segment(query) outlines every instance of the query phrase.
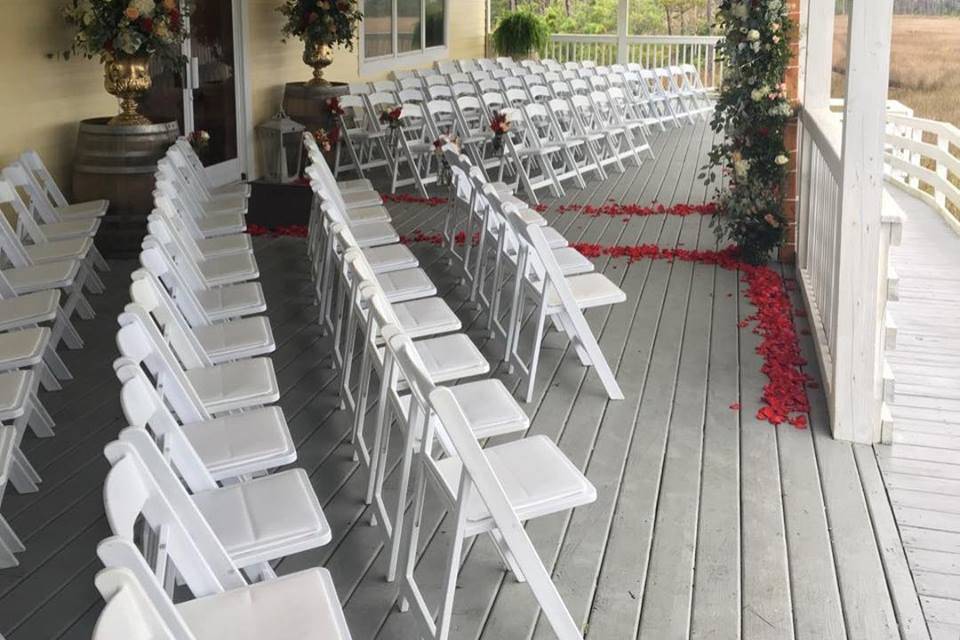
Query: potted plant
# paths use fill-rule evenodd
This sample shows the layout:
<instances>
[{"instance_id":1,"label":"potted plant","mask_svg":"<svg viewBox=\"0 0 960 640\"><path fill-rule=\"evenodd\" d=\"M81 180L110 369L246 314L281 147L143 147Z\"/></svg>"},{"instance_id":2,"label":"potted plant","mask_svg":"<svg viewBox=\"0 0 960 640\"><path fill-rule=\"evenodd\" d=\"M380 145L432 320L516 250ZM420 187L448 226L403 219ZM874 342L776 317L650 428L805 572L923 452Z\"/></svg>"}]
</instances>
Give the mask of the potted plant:
<instances>
[{"instance_id":1,"label":"potted plant","mask_svg":"<svg viewBox=\"0 0 960 640\"><path fill-rule=\"evenodd\" d=\"M534 57L548 44L550 35L545 21L538 15L527 9L522 9L505 14L492 34L493 45L498 54L519 59Z\"/></svg>"},{"instance_id":2,"label":"potted plant","mask_svg":"<svg viewBox=\"0 0 960 640\"><path fill-rule=\"evenodd\" d=\"M63 12L65 20L76 29L71 48L63 57L74 54L89 58L99 58L105 65L105 89L120 100L121 113L108 122L112 125L129 125L150 124L149 120L138 113L139 101L152 85L149 67L151 59L179 70L185 62L181 50L185 34L180 6L177 0L132 0L128 2L112 0L68 0Z\"/></svg>"},{"instance_id":3,"label":"potted plant","mask_svg":"<svg viewBox=\"0 0 960 640\"><path fill-rule=\"evenodd\" d=\"M332 46L341 45L349 50L353 49L357 25L363 19L363 13L357 9L357 0L287 0L277 9L286 19L282 29L285 40L293 35L304 42L303 62L313 68L313 77L307 84L314 86L322 86L330 84L323 77L323 70L332 63Z\"/></svg>"}]
</instances>

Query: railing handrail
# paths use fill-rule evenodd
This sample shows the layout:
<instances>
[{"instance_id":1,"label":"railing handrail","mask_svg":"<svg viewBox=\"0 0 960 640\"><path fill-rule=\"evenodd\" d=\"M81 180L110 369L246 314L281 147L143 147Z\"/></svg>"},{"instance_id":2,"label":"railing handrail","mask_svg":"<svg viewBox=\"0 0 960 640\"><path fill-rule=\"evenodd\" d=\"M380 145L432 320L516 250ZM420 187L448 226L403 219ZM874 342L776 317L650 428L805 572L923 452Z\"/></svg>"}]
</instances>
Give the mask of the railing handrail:
<instances>
[{"instance_id":1,"label":"railing handrail","mask_svg":"<svg viewBox=\"0 0 960 640\"><path fill-rule=\"evenodd\" d=\"M723 36L683 35L672 36L668 35L628 35L627 40L628 44L696 44L715 45L723 40ZM552 40L559 42L581 42L616 43L618 39L617 34L592 34L559 33L550 35Z\"/></svg>"},{"instance_id":2,"label":"railing handrail","mask_svg":"<svg viewBox=\"0 0 960 640\"><path fill-rule=\"evenodd\" d=\"M950 123L946 122L892 113L887 113L887 122L915 129L920 129L941 136L945 136L956 146L960 147L960 128L957 127Z\"/></svg>"},{"instance_id":3,"label":"railing handrail","mask_svg":"<svg viewBox=\"0 0 960 640\"><path fill-rule=\"evenodd\" d=\"M827 108L815 109L800 108L800 117L804 128L809 131L814 142L820 151L832 174L836 176L840 175L842 168L841 160L842 138L842 122L836 113Z\"/></svg>"}]
</instances>

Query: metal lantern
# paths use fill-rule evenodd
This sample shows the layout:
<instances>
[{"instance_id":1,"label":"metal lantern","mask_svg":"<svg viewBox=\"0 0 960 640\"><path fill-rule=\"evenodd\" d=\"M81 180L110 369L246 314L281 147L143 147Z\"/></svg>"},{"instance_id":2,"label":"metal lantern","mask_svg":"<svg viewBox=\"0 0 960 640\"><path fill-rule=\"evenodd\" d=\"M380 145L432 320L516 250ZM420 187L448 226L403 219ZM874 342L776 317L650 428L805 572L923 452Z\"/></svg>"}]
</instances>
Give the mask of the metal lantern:
<instances>
[{"instance_id":1,"label":"metal lantern","mask_svg":"<svg viewBox=\"0 0 960 640\"><path fill-rule=\"evenodd\" d=\"M289 183L297 179L300 174L302 153L302 133L306 130L303 125L289 118L282 108L275 116L257 127L257 134L260 145L263 171L265 180L276 183Z\"/></svg>"}]
</instances>

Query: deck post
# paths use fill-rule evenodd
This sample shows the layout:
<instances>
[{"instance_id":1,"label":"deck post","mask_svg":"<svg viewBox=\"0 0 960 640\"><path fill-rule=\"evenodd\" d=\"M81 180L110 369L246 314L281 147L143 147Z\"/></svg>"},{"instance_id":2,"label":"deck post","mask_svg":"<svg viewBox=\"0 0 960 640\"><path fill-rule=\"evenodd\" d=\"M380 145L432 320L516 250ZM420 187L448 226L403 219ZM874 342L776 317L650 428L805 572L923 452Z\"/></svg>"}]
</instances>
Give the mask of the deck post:
<instances>
[{"instance_id":1,"label":"deck post","mask_svg":"<svg viewBox=\"0 0 960 640\"><path fill-rule=\"evenodd\" d=\"M883 328L885 307L880 277L886 272L880 263L882 258L881 215L883 184L883 148L889 71L893 0L854 0L849 3L848 51L841 163L841 213L839 247L837 339L832 416L834 436L839 439L865 443L879 442L881 434ZM824 87L829 88L829 76L808 78L807 90L819 98ZM819 48L810 43L808 56Z\"/></svg>"},{"instance_id":2,"label":"deck post","mask_svg":"<svg viewBox=\"0 0 960 640\"><path fill-rule=\"evenodd\" d=\"M832 60L834 29L834 0L804 0L806 12L801 7L801 13L806 15L806 21L801 30L801 40L800 47L805 55L805 62L802 66L803 84L803 103L806 109L829 109L832 74Z\"/></svg>"},{"instance_id":3,"label":"deck post","mask_svg":"<svg viewBox=\"0 0 960 640\"><path fill-rule=\"evenodd\" d=\"M628 40L629 24L629 0L619 0L618 10L617 31L617 63L624 65L629 62Z\"/></svg>"}]
</instances>

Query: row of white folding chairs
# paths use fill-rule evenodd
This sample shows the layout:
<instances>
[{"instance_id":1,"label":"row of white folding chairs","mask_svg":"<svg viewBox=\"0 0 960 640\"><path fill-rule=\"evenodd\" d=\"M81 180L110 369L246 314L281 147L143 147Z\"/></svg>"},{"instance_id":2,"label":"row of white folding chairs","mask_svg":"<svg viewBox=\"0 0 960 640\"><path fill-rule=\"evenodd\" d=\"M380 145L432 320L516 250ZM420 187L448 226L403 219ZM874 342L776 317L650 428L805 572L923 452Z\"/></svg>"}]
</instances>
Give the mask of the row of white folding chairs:
<instances>
[{"instance_id":1,"label":"row of white folding chairs","mask_svg":"<svg viewBox=\"0 0 960 640\"><path fill-rule=\"evenodd\" d=\"M339 258L331 264L338 273L333 281L342 292L335 335L339 357L343 405L352 411L354 455L367 475L366 503L373 505L372 524L377 527L388 550L387 581L400 577L400 610L413 606L421 637L446 638L449 631L460 553L464 540L484 532L490 535L507 566L519 579L527 580L559 638L582 638L522 528L522 521L589 503L595 499L595 490L553 443L543 437L520 440L481 451L477 440L522 431L530 425L526 415L499 379L457 381L487 374L490 365L460 329L460 323L421 268L384 262L382 250L390 244L371 245L368 226L388 223L350 218L356 208L342 208L342 200L330 197L330 190L340 190L308 140L316 198L321 205L313 225L322 229L326 217L328 240ZM444 579L440 612L436 617L426 605L416 575L420 512L426 499L427 483L432 483L442 502L455 513L456 524ZM387 450L394 423L402 432L404 440L396 504L386 504L383 493ZM408 532L404 522L411 482L415 478L414 516ZM379 380L372 426L367 418L373 399L373 377ZM359 333L363 347L358 368L354 366L354 342ZM522 485L531 501L511 502L509 498ZM355 185L345 185L341 199L358 192ZM476 488L485 507L469 498ZM514 468L520 459L532 464L525 469ZM313 257L325 251L319 245L309 251ZM441 443L443 455L436 455L434 441ZM357 397L349 392L356 385Z\"/></svg>"},{"instance_id":2,"label":"row of white folding chairs","mask_svg":"<svg viewBox=\"0 0 960 640\"><path fill-rule=\"evenodd\" d=\"M500 339L501 357L510 370L517 369L524 384L526 401L532 398L547 319L569 339L583 365L594 367L610 399L623 399L623 394L583 314L585 310L620 303L626 300L625 294L603 274L595 273L592 263L566 244L562 236L546 224L532 220L522 206L497 192L472 165L469 159L448 146L444 151L454 174L447 219L444 226L445 243L470 287L470 298L485 309L490 336ZM457 252L457 233L462 228L466 240L461 251ZM524 348L523 331L531 319L533 330ZM534 310L530 318L525 317L528 304Z\"/></svg>"},{"instance_id":3,"label":"row of white folding chairs","mask_svg":"<svg viewBox=\"0 0 960 640\"><path fill-rule=\"evenodd\" d=\"M105 200L69 203L36 152L29 150L3 169L0 179L0 248L3 264L0 268L0 425L0 503L8 482L20 493L36 492L41 478L23 454L20 445L28 427L38 437L53 437L54 421L38 399L39 386L49 391L61 389L61 382L73 377L57 352L62 341L71 349L79 349L84 345L73 323L75 314L87 320L95 315L84 292L103 292L103 284L95 270L108 270L107 264L92 243L110 203ZM18 565L16 555L25 547L5 519L0 514L0 569Z\"/></svg>"},{"instance_id":4,"label":"row of white folding chairs","mask_svg":"<svg viewBox=\"0 0 960 640\"><path fill-rule=\"evenodd\" d=\"M320 569L277 578L271 565L285 556L329 543L331 532L308 477L301 468L269 473L296 460L296 450L278 401L279 389L269 354L276 348L268 320L257 314L265 309L249 236L242 234L248 187L213 188L191 149L173 146L158 168L154 212L150 215L139 268L132 274L131 301L119 318L118 346L121 356L113 365L121 384L121 405L129 426L104 451L112 466L105 483L104 502L113 536L100 544L97 551L106 568L95 580L107 603L92 637L104 640L138 637L141 632L157 638L262 638L258 629L269 629L271 638L350 638L329 574ZM187 585L193 599L175 604L170 595L177 580ZM199 242L188 235L191 228L207 230ZM146 525L141 537L138 531L141 517ZM251 604L258 595L265 601Z\"/></svg>"},{"instance_id":5,"label":"row of white folding chairs","mask_svg":"<svg viewBox=\"0 0 960 640\"><path fill-rule=\"evenodd\" d=\"M573 179L582 188L584 184L582 174L595 172L601 179L607 177L604 168L614 163L621 172L623 158L633 158L639 166L641 153L653 154L647 135L651 119L629 102L618 88L552 98L544 86L534 85L530 90L535 99L521 89L511 89L503 93L488 92L479 98L467 95L452 99L402 104L398 129L392 130L373 117L376 109L391 101L390 95L346 96L340 100L344 112L340 118L341 136L335 152L334 175L356 168L362 176L364 170L385 165L391 174L391 189L414 183L423 195L427 195L426 186L439 180L442 168L434 141L457 137L474 162L485 169L499 168L499 180L506 169L521 184L530 200L537 202L537 189L548 187L558 196L563 194L562 180ZM504 153L494 151L490 119L497 113L512 116L514 121L506 139ZM400 178L401 164L409 170L411 178ZM342 161L344 152L350 157L349 164Z\"/></svg>"}]
</instances>

